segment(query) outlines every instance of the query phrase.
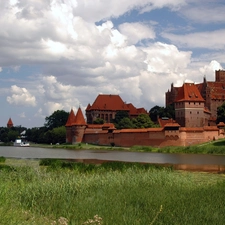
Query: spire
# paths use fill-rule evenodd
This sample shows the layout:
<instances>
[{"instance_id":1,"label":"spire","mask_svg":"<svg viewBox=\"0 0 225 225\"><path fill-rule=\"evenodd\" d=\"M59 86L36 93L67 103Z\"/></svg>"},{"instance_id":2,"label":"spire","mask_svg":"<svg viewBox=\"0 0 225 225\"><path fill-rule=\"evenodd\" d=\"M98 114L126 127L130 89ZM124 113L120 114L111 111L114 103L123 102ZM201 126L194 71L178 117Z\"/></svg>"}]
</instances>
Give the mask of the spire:
<instances>
[{"instance_id":1,"label":"spire","mask_svg":"<svg viewBox=\"0 0 225 225\"><path fill-rule=\"evenodd\" d=\"M71 126L74 122L75 124L76 117L74 112L72 108L70 112L70 113L65 126Z\"/></svg>"},{"instance_id":2,"label":"spire","mask_svg":"<svg viewBox=\"0 0 225 225\"><path fill-rule=\"evenodd\" d=\"M203 83L206 83L206 75L204 75L203 79Z\"/></svg>"},{"instance_id":3,"label":"spire","mask_svg":"<svg viewBox=\"0 0 225 225\"><path fill-rule=\"evenodd\" d=\"M7 123L7 127L9 128L13 127L13 123L11 119L10 117Z\"/></svg>"},{"instance_id":4,"label":"spire","mask_svg":"<svg viewBox=\"0 0 225 225\"><path fill-rule=\"evenodd\" d=\"M86 125L86 123L82 112L80 106L77 112L75 122L71 125Z\"/></svg>"}]
</instances>

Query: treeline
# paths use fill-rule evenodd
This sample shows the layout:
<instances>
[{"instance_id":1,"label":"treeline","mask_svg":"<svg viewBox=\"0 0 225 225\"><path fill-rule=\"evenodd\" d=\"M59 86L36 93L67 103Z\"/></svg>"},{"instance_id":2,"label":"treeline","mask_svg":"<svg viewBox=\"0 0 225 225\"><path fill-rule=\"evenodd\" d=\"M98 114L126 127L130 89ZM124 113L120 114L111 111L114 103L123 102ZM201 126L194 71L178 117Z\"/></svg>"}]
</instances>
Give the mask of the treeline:
<instances>
[{"instance_id":1,"label":"treeline","mask_svg":"<svg viewBox=\"0 0 225 225\"><path fill-rule=\"evenodd\" d=\"M30 142L37 143L48 144L65 143L66 137L66 130L65 125L69 115L69 113L64 111L65 110L57 110L50 116L45 118L45 122L44 126L41 127L27 128L19 126L11 127L12 128L2 127L0 129L0 142L7 143L11 144L10 143L14 142L16 138L22 138Z\"/></svg>"}]
</instances>

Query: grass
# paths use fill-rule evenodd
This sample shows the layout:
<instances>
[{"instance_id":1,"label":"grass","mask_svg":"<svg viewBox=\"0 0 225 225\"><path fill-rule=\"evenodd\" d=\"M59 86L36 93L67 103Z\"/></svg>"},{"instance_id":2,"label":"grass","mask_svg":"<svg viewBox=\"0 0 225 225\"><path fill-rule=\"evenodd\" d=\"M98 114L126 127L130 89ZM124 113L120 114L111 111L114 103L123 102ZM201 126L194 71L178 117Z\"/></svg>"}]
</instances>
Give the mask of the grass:
<instances>
[{"instance_id":1,"label":"grass","mask_svg":"<svg viewBox=\"0 0 225 225\"><path fill-rule=\"evenodd\" d=\"M55 160L44 160L40 161L41 166L37 166L37 161L28 165L26 161L20 161L21 165L7 159L0 169L0 224L12 225L29 224L66 224L70 225L93 224L122 225L175 224L190 224L194 225L205 224L215 224L220 225L224 224L225 218L224 210L225 206L225 178L224 174L193 173L174 171L170 168L157 167L145 164L131 163L107 163L100 165L94 165L77 163Z\"/></svg>"}]
</instances>

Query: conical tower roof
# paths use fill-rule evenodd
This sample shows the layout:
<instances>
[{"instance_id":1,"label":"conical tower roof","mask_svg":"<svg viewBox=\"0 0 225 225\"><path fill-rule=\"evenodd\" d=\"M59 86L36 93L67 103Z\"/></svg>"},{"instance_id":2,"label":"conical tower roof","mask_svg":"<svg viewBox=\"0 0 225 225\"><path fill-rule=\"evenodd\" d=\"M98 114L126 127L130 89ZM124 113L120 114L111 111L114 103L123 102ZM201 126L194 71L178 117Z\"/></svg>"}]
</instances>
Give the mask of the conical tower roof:
<instances>
[{"instance_id":1,"label":"conical tower roof","mask_svg":"<svg viewBox=\"0 0 225 225\"><path fill-rule=\"evenodd\" d=\"M13 127L13 123L10 117L7 123L7 127Z\"/></svg>"},{"instance_id":2,"label":"conical tower roof","mask_svg":"<svg viewBox=\"0 0 225 225\"><path fill-rule=\"evenodd\" d=\"M82 112L80 108L79 106L79 108L76 115L75 123L71 124L74 125L86 125L86 123Z\"/></svg>"},{"instance_id":3,"label":"conical tower roof","mask_svg":"<svg viewBox=\"0 0 225 225\"><path fill-rule=\"evenodd\" d=\"M73 123L75 123L76 117L74 112L72 108L70 112L70 113L65 126L72 126Z\"/></svg>"}]
</instances>

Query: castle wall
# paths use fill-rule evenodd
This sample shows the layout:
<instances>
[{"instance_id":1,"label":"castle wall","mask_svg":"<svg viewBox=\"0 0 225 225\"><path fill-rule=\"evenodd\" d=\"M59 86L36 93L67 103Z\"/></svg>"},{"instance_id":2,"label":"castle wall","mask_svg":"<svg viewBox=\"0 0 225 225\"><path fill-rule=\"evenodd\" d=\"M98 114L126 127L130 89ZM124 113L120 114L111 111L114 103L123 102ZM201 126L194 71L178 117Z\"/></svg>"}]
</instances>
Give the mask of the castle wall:
<instances>
[{"instance_id":1,"label":"castle wall","mask_svg":"<svg viewBox=\"0 0 225 225\"><path fill-rule=\"evenodd\" d=\"M187 146L196 144L200 144L206 142L218 139L224 137L224 132L220 132L220 130L216 127L212 127L208 127L200 128L180 128L180 130L170 130L166 131L159 128L157 129L153 128L143 129L137 129L136 133L133 129L130 133L128 129L124 130L126 131L120 130L116 130L111 133L106 132L108 131L88 132L84 134L83 142L93 144L111 146L112 144L116 146L127 147L135 146L135 145L159 147L170 146Z\"/></svg>"}]
</instances>

